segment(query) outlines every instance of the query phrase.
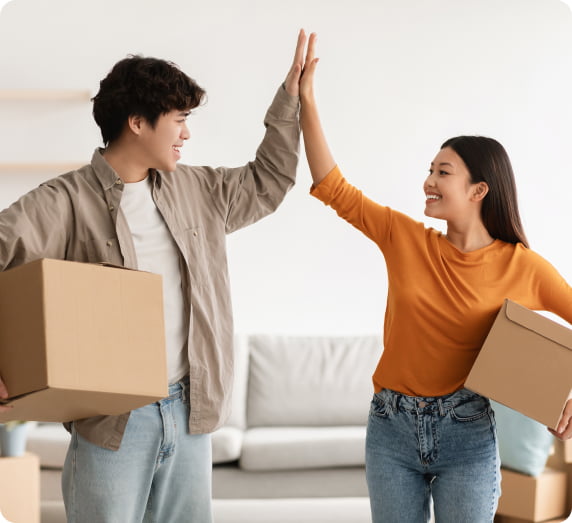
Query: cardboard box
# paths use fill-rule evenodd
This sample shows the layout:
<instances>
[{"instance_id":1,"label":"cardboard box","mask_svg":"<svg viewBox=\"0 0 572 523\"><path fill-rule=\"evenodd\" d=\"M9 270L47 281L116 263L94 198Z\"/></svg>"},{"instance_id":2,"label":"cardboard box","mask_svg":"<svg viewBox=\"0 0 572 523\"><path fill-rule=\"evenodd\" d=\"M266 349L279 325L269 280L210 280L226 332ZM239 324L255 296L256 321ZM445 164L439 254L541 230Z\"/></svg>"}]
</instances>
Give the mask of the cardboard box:
<instances>
[{"instance_id":1,"label":"cardboard box","mask_svg":"<svg viewBox=\"0 0 572 523\"><path fill-rule=\"evenodd\" d=\"M494 517L494 523L530 523L531 520L524 519L520 518L515 518L499 515ZM544 521L542 523L572 523L572 515L566 519L561 517Z\"/></svg>"},{"instance_id":2,"label":"cardboard box","mask_svg":"<svg viewBox=\"0 0 572 523\"><path fill-rule=\"evenodd\" d=\"M43 259L0 273L0 372L7 387L14 408L8 413L0 413L0 421L14 419L44 421L66 421L99 415L123 413L158 400L168 395L161 276L150 273L67 261Z\"/></svg>"},{"instance_id":3,"label":"cardboard box","mask_svg":"<svg viewBox=\"0 0 572 523\"><path fill-rule=\"evenodd\" d=\"M467 388L501 403L530 417L551 428L556 427L572 388L572 330L522 306L509 300L505 300L476 360L465 384Z\"/></svg>"},{"instance_id":4,"label":"cardboard box","mask_svg":"<svg viewBox=\"0 0 572 523\"><path fill-rule=\"evenodd\" d=\"M521 474L502 468L501 494L497 514L507 517L518 518L533 522L537 522L566 516L566 504L567 476L565 472L553 469L546 468L540 476L534 477Z\"/></svg>"},{"instance_id":5,"label":"cardboard box","mask_svg":"<svg viewBox=\"0 0 572 523\"><path fill-rule=\"evenodd\" d=\"M0 510L5 519L14 523L40 523L40 471L39 458L33 454L27 453L20 457L0 457Z\"/></svg>"},{"instance_id":6,"label":"cardboard box","mask_svg":"<svg viewBox=\"0 0 572 523\"><path fill-rule=\"evenodd\" d=\"M563 458L565 463L572 463L572 439L569 439L564 442L563 443L564 450L563 452L564 458Z\"/></svg>"},{"instance_id":7,"label":"cardboard box","mask_svg":"<svg viewBox=\"0 0 572 523\"><path fill-rule=\"evenodd\" d=\"M567 496L566 511L571 514L570 521L569 523L572 523L572 463L567 462L569 458L567 455L567 450L570 446L569 444L572 440L563 441L555 438L554 443L553 451L548 458L546 466L550 468L563 471L567 476Z\"/></svg>"}]
</instances>

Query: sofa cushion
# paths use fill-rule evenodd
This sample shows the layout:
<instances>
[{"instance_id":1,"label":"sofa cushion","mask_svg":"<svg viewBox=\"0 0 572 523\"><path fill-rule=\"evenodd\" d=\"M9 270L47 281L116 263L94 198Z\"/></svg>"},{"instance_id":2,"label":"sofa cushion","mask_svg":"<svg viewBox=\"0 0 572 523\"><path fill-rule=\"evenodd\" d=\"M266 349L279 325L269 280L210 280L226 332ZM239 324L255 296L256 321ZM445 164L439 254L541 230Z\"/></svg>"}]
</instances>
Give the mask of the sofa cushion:
<instances>
[{"instance_id":1,"label":"sofa cushion","mask_svg":"<svg viewBox=\"0 0 572 523\"><path fill-rule=\"evenodd\" d=\"M518 412L495 401L490 401L495 413L499 451L502 466L527 475L536 476L540 475L543 471L547 462L550 451L554 442L554 437L542 424Z\"/></svg>"},{"instance_id":2,"label":"sofa cushion","mask_svg":"<svg viewBox=\"0 0 572 523\"><path fill-rule=\"evenodd\" d=\"M300 469L315 468L326 468L365 465L365 440L366 430L365 426L323 427L275 427L250 429L245 432L240 463L242 469L252 471Z\"/></svg>"},{"instance_id":3,"label":"sofa cushion","mask_svg":"<svg viewBox=\"0 0 572 523\"><path fill-rule=\"evenodd\" d=\"M27 450L39 456L41 466L45 468L62 468L64 463L70 439L70 435L60 423L39 423L30 430L27 442ZM212 434L212 453L213 463L223 463L236 461L240 455L243 436L243 431L233 427L223 427Z\"/></svg>"},{"instance_id":4,"label":"sofa cushion","mask_svg":"<svg viewBox=\"0 0 572 523\"><path fill-rule=\"evenodd\" d=\"M247 423L249 427L366 425L369 406L373 392L371 377L381 354L381 339L377 335L353 337L301 337L261 335L250 337L250 366L247 403Z\"/></svg>"},{"instance_id":5,"label":"sofa cushion","mask_svg":"<svg viewBox=\"0 0 572 523\"><path fill-rule=\"evenodd\" d=\"M218 464L236 461L240 456L243 437L243 430L235 427L226 426L212 433L212 458L213 464Z\"/></svg>"},{"instance_id":6,"label":"sofa cushion","mask_svg":"<svg viewBox=\"0 0 572 523\"><path fill-rule=\"evenodd\" d=\"M27 451L31 452L39 456L41 467L56 468L62 468L65 460L69 443L71 437L61 423L42 422L36 424L30 431L28 435L27 446Z\"/></svg>"}]
</instances>

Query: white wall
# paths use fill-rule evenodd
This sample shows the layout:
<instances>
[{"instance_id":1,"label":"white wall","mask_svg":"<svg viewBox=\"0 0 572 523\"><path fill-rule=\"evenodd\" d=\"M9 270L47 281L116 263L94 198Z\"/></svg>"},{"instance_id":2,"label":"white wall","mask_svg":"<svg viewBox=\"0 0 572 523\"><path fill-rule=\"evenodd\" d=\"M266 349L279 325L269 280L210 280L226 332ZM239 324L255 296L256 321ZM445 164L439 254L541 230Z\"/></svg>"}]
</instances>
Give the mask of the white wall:
<instances>
[{"instance_id":1,"label":"white wall","mask_svg":"<svg viewBox=\"0 0 572 523\"><path fill-rule=\"evenodd\" d=\"M97 89L98 83L116 61L134 52L173 60L208 90L209 100L190 120L192 137L185 147L184 161L197 164L238 165L250 159L263 132L261 120L274 91L287 72L299 27L319 33L319 100L332 149L346 176L375 199L424 221L422 184L429 164L444 139L457 134L485 134L501 140L512 158L519 188L521 211L532 246L547 258L572 282L570 239L572 176L569 158L572 141L572 12L558 0L337 0L212 0L199 2L188 0L13 0L0 14L0 88L69 87ZM236 326L239 331L298 333L381 333L386 287L384 262L376 247L308 195L309 173L302 156L298 183L277 213L258 224L228 237ZM87 104L0 103L0 161L87 161L100 141ZM52 174L0 174L0 208ZM439 229L444 224L427 222Z\"/></svg>"}]
</instances>

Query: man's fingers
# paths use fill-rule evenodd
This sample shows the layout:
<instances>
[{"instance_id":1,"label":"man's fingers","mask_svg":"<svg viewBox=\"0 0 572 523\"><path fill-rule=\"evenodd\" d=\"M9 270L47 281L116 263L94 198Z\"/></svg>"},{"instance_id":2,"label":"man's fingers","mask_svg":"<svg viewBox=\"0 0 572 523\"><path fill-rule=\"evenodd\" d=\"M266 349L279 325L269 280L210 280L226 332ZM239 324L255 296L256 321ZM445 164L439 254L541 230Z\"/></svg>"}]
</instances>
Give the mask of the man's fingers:
<instances>
[{"instance_id":1,"label":"man's fingers","mask_svg":"<svg viewBox=\"0 0 572 523\"><path fill-rule=\"evenodd\" d=\"M293 63L293 67L298 64L302 67L304 55L304 50L306 43L306 36L305 32L302 28L298 35L297 43Z\"/></svg>"}]
</instances>

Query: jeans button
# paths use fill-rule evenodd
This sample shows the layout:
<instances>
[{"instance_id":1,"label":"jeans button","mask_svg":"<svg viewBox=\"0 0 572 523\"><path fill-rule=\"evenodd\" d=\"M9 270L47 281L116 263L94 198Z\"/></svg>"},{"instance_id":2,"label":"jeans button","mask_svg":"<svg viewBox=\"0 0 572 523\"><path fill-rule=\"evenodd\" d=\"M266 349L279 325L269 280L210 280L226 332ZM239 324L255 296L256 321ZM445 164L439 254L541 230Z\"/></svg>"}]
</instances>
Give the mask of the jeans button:
<instances>
[{"instance_id":1,"label":"jeans button","mask_svg":"<svg viewBox=\"0 0 572 523\"><path fill-rule=\"evenodd\" d=\"M423 408L427 406L427 402L423 401L420 401L418 404L419 409L420 408Z\"/></svg>"}]
</instances>

